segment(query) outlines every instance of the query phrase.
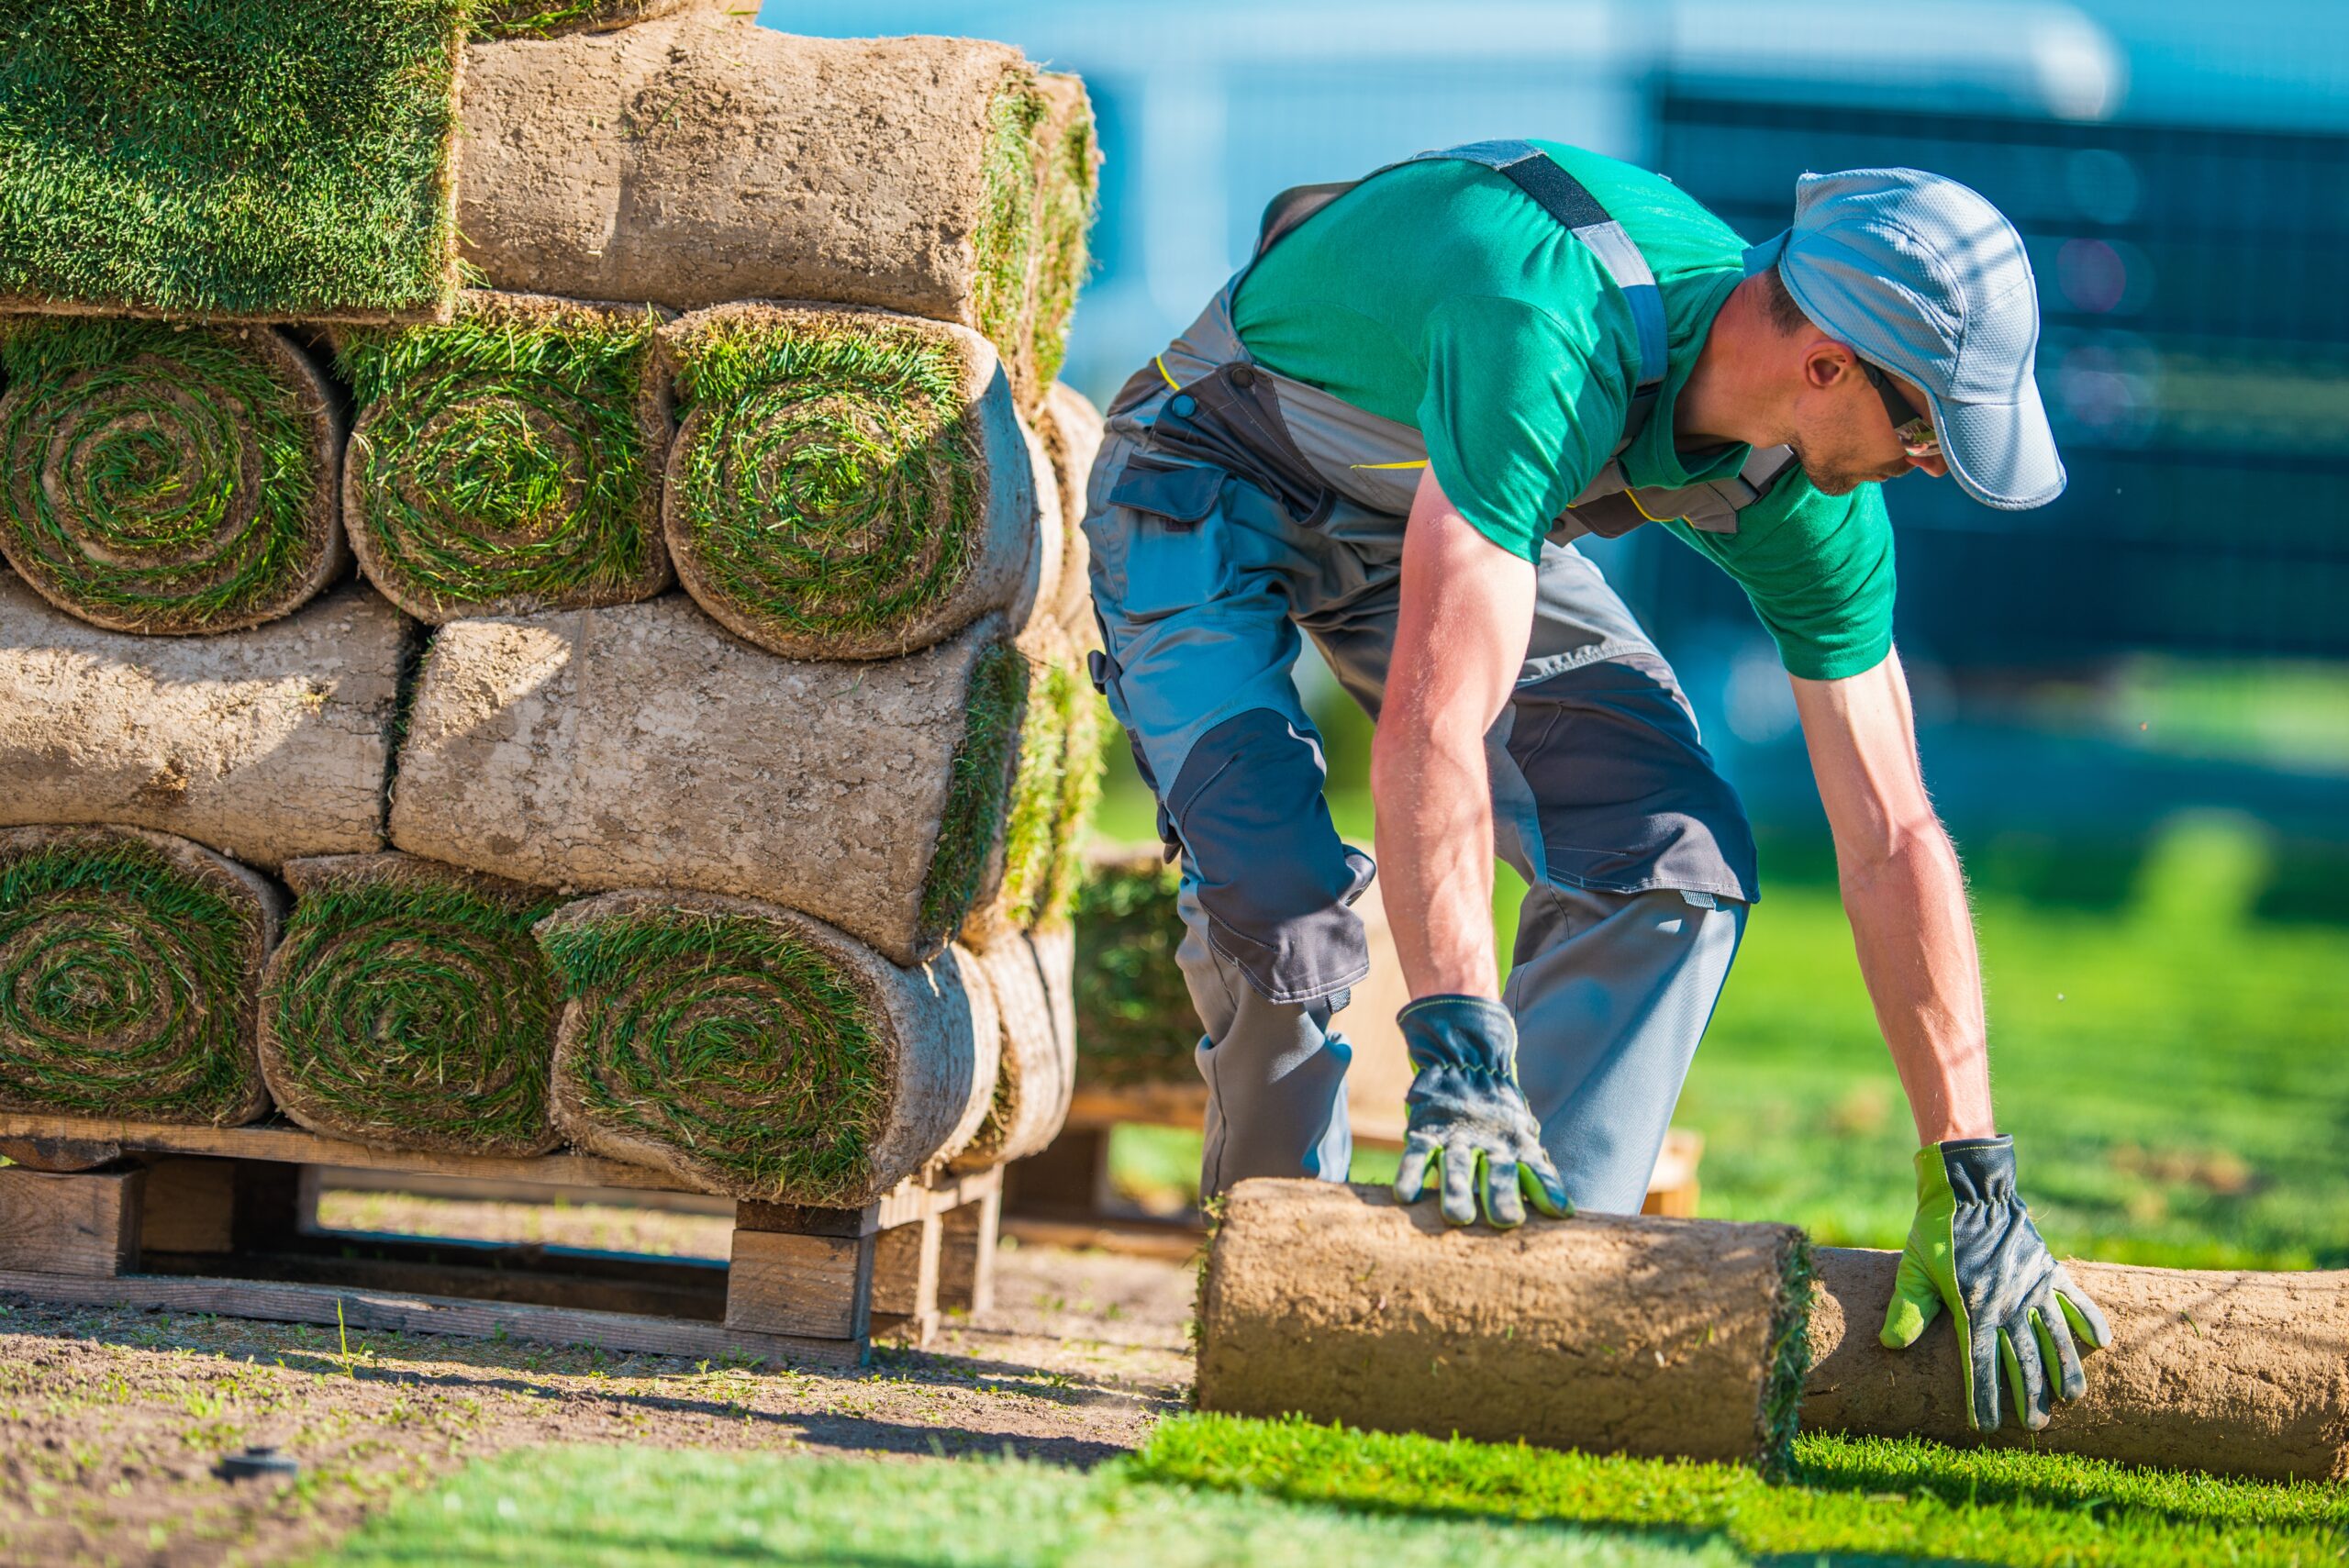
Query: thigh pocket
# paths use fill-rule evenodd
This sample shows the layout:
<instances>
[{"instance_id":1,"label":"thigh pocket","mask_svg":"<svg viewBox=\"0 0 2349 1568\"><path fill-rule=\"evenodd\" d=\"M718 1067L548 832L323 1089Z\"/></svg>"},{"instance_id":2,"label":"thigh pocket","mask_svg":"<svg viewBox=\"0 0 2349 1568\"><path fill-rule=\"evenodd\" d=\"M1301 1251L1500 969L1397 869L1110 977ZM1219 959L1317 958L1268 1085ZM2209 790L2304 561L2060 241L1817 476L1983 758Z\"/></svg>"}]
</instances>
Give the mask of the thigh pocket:
<instances>
[{"instance_id":1,"label":"thigh pocket","mask_svg":"<svg viewBox=\"0 0 2349 1568\"><path fill-rule=\"evenodd\" d=\"M1108 594L1112 610L1132 619L1149 619L1212 601L1225 594L1232 578L1227 536L1219 503L1228 476L1212 466L1172 462L1148 453L1136 453L1108 488L1106 510L1087 523L1088 540L1097 561L1097 590Z\"/></svg>"}]
</instances>

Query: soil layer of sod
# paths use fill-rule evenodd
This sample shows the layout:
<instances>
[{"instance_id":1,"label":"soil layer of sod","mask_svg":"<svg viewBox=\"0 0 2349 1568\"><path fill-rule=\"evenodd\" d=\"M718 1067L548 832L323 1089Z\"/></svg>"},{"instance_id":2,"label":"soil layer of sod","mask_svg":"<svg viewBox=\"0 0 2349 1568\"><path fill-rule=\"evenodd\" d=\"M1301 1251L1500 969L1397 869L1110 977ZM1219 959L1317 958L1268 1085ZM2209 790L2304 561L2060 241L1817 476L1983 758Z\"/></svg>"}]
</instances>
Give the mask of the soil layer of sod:
<instances>
[{"instance_id":1,"label":"soil layer of sod","mask_svg":"<svg viewBox=\"0 0 2349 1568\"><path fill-rule=\"evenodd\" d=\"M662 517L680 580L710 614L740 636L789 658L890 657L928 646L1013 599L1022 584L1037 526L1034 479L997 356L969 330L879 312L746 305L696 313L663 329L664 345L674 364L681 425L669 460Z\"/></svg>"},{"instance_id":2,"label":"soil layer of sod","mask_svg":"<svg viewBox=\"0 0 2349 1568\"><path fill-rule=\"evenodd\" d=\"M185 840L137 829L110 828L27 828L0 831L0 1105L15 1110L218 1125L238 1125L262 1115L268 1104L254 1051L254 1002L263 961L278 931L281 896L261 876Z\"/></svg>"},{"instance_id":3,"label":"soil layer of sod","mask_svg":"<svg viewBox=\"0 0 2349 1568\"><path fill-rule=\"evenodd\" d=\"M0 401L0 552L41 595L77 617L110 629L167 634L234 630L278 617L305 604L347 566L336 495L343 424L323 377L291 340L271 328L190 329L141 321L17 317L0 327L0 363L8 389Z\"/></svg>"},{"instance_id":4,"label":"soil layer of sod","mask_svg":"<svg viewBox=\"0 0 2349 1568\"><path fill-rule=\"evenodd\" d=\"M295 861L284 869L297 899L264 979L259 1040L261 1061L273 1097L291 1117L316 1130L380 1147L487 1155L530 1155L557 1147L547 1095L557 1009L553 980L530 929L557 902L546 893L398 853Z\"/></svg>"},{"instance_id":5,"label":"soil layer of sod","mask_svg":"<svg viewBox=\"0 0 2349 1568\"><path fill-rule=\"evenodd\" d=\"M652 344L661 318L650 309L468 290L450 324L355 330L341 337L337 363L359 406L343 481L344 522L363 572L399 607L435 625L459 617L599 606L651 596L672 581L658 522L660 473L670 429L665 380Z\"/></svg>"},{"instance_id":6,"label":"soil layer of sod","mask_svg":"<svg viewBox=\"0 0 2349 1568\"><path fill-rule=\"evenodd\" d=\"M0 72L0 307L250 320L430 318L446 311L456 284L452 172L459 56L470 0L359 0L190 5L184 0L0 0L0 34L10 40Z\"/></svg>"}]
</instances>

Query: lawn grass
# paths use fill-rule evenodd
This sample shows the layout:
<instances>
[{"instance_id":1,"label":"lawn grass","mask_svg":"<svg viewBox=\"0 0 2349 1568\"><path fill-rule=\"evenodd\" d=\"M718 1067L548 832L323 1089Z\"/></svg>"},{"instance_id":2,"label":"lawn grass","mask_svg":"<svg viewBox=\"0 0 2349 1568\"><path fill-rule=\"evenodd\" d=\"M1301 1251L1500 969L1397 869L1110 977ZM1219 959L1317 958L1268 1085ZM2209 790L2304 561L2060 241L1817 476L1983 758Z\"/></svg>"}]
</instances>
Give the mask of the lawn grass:
<instances>
[{"instance_id":1,"label":"lawn grass","mask_svg":"<svg viewBox=\"0 0 2349 1568\"><path fill-rule=\"evenodd\" d=\"M445 309L456 282L451 161L457 63L469 0L351 0L339 4L189 3L185 0L0 0L0 34L11 40L0 74L0 295L184 317L318 319Z\"/></svg>"},{"instance_id":2,"label":"lawn grass","mask_svg":"<svg viewBox=\"0 0 2349 1568\"><path fill-rule=\"evenodd\" d=\"M1317 1568L1374 1562L1381 1568L1481 1568L1504 1561L1520 1568L1729 1568L1742 1560L1721 1542L1489 1520L1379 1518L1342 1509L1137 1482L1116 1464L1087 1473L1008 1460L916 1463L578 1447L520 1450L471 1466L436 1491L404 1499L314 1562L341 1568L395 1568L457 1563L587 1568L696 1568L714 1562L860 1564L864 1568L1041 1568L1123 1562L1173 1568L1245 1563L1253 1568Z\"/></svg>"},{"instance_id":3,"label":"lawn grass","mask_svg":"<svg viewBox=\"0 0 2349 1568\"><path fill-rule=\"evenodd\" d=\"M1795 1468L1784 1485L1736 1466L1613 1457L1352 1430L1308 1423L1197 1415L1163 1422L1149 1445L1121 1469L1126 1477L1416 1518L1542 1520L1720 1536L1741 1551L1779 1560L1920 1558L2056 1568L2094 1565L2307 1564L2349 1562L2349 1487L2321 1484L2277 1485L2142 1470L2076 1458L2011 1451L1960 1452L1920 1441L1810 1436L1797 1440Z\"/></svg>"}]
</instances>

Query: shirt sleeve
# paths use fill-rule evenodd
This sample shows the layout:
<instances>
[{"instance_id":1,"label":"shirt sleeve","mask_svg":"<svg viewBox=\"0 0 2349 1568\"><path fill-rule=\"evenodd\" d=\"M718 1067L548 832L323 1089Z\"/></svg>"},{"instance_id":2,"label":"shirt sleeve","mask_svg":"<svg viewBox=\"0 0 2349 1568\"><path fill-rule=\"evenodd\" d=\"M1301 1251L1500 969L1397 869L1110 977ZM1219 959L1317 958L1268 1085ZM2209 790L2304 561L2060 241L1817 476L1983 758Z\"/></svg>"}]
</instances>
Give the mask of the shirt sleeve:
<instances>
[{"instance_id":1,"label":"shirt sleeve","mask_svg":"<svg viewBox=\"0 0 2349 1568\"><path fill-rule=\"evenodd\" d=\"M1768 493L1740 514L1735 535L1709 534L1677 521L1665 525L1676 535L1723 567L1739 583L1779 649L1782 664L1791 674L1807 679L1831 680L1865 673L1880 663L1892 648L1896 578L1892 531L1878 484L1866 484L1840 498L1823 495L1796 468L1780 478Z\"/></svg>"},{"instance_id":2,"label":"shirt sleeve","mask_svg":"<svg viewBox=\"0 0 2349 1568\"><path fill-rule=\"evenodd\" d=\"M1528 561L1535 561L1556 517L1605 463L1622 427L1629 392L1614 355L1594 352L1598 327L1569 323L1524 300L1475 294L1449 299L1429 316L1423 343L1429 375L1418 418L1435 475L1448 500L1480 534Z\"/></svg>"}]
</instances>

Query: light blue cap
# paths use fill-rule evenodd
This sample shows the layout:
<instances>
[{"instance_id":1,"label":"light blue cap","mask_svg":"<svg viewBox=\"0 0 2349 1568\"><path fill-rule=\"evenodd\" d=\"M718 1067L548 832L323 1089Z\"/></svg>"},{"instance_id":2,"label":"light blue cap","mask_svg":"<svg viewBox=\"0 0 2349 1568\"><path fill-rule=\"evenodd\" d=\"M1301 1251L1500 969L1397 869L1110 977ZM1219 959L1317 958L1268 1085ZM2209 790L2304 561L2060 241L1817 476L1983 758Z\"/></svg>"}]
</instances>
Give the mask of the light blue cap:
<instances>
[{"instance_id":1,"label":"light blue cap","mask_svg":"<svg viewBox=\"0 0 2349 1568\"><path fill-rule=\"evenodd\" d=\"M1954 181L1912 169L1874 169L1799 177L1792 228L1744 254L1749 276L1776 264L1789 294L1810 319L1867 361L1924 389L1952 474L1968 495L1995 509L2019 510L2040 506L2061 495L2066 480L2033 374L2040 317L2033 278L2020 234L1987 199Z\"/></svg>"}]
</instances>

